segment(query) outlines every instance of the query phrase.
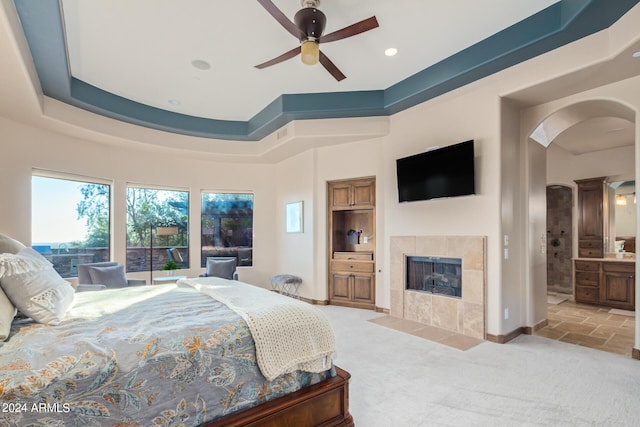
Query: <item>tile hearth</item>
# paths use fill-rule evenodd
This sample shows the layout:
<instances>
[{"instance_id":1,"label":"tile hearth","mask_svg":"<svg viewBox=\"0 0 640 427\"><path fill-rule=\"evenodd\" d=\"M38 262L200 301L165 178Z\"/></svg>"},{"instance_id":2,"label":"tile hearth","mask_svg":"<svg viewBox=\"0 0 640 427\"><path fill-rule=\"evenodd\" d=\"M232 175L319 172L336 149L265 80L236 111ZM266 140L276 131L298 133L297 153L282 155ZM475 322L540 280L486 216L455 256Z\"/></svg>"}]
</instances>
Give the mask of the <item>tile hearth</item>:
<instances>
[{"instance_id":1,"label":"tile hearth","mask_svg":"<svg viewBox=\"0 0 640 427\"><path fill-rule=\"evenodd\" d=\"M484 340L463 335L444 329L426 325L418 322L387 316L371 319L370 318L369 322L424 339L439 343L460 350L466 350L480 344Z\"/></svg>"}]
</instances>

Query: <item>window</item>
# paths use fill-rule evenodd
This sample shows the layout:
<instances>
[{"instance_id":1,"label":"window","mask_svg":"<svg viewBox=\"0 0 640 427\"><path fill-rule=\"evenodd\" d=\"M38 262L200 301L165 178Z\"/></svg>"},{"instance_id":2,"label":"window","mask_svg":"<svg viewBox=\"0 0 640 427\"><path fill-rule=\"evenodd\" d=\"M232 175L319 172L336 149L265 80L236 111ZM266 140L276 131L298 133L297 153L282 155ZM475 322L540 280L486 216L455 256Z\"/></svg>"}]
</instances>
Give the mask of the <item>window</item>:
<instances>
[{"instance_id":1,"label":"window","mask_svg":"<svg viewBox=\"0 0 640 427\"><path fill-rule=\"evenodd\" d=\"M126 268L128 272L167 270L189 267L189 242L188 217L189 193L185 191L132 187L127 187L127 245Z\"/></svg>"},{"instance_id":2,"label":"window","mask_svg":"<svg viewBox=\"0 0 640 427\"><path fill-rule=\"evenodd\" d=\"M252 266L253 220L253 203L254 195L245 193L212 193L206 192L202 194L201 215L201 240L202 244L201 251L201 267L206 267L206 258L210 256L232 256L237 257L237 266Z\"/></svg>"},{"instance_id":3,"label":"window","mask_svg":"<svg viewBox=\"0 0 640 427\"><path fill-rule=\"evenodd\" d=\"M110 184L90 182L91 178L79 178L43 172L34 173L32 180L32 247L47 258L62 277L77 277L77 264L105 261L110 260Z\"/></svg>"}]
</instances>

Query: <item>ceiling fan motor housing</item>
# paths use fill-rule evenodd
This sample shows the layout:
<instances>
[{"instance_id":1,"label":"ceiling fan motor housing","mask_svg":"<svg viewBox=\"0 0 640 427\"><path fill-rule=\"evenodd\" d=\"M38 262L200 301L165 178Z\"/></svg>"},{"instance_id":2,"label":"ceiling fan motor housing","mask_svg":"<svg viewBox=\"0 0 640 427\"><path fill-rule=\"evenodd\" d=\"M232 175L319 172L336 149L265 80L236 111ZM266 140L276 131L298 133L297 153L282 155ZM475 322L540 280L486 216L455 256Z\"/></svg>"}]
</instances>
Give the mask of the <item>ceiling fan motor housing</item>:
<instances>
[{"instance_id":1,"label":"ceiling fan motor housing","mask_svg":"<svg viewBox=\"0 0 640 427\"><path fill-rule=\"evenodd\" d=\"M320 38L325 28L326 22L326 17L324 13L314 7L306 7L297 12L294 17L294 21L297 27L302 31L303 35L300 41L309 40L316 40Z\"/></svg>"}]
</instances>

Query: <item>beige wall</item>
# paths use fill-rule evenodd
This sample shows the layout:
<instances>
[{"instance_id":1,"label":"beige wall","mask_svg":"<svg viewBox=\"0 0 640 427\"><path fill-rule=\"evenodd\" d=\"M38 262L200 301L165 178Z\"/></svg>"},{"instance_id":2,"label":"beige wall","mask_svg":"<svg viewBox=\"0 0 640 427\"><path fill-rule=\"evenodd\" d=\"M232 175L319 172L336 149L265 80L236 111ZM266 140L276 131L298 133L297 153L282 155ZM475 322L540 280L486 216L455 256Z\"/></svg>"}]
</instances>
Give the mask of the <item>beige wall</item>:
<instances>
[{"instance_id":1,"label":"beige wall","mask_svg":"<svg viewBox=\"0 0 640 427\"><path fill-rule=\"evenodd\" d=\"M499 119L500 103L495 93L479 88L466 88L464 96L450 96L436 102L424 104L393 117L391 134L385 139L384 175L388 178L381 182L386 206L382 212L385 226L385 247L389 247L389 236L487 236L487 266L486 270L487 296L487 319L489 332L497 330L499 326L495 313L499 310L500 268L499 246L500 222L500 147ZM395 159L422 152L433 146L446 146L471 139L475 141L476 195L398 204L395 174ZM389 257L385 257L383 266L384 292L389 294Z\"/></svg>"},{"instance_id":2,"label":"beige wall","mask_svg":"<svg viewBox=\"0 0 640 427\"><path fill-rule=\"evenodd\" d=\"M633 180L635 176L634 147L624 147L577 155L573 155L562 148L552 143L547 150L547 184L560 184L575 187L575 180L603 176L610 177L610 182Z\"/></svg>"},{"instance_id":3,"label":"beige wall","mask_svg":"<svg viewBox=\"0 0 640 427\"><path fill-rule=\"evenodd\" d=\"M274 267L277 273L293 274L302 278L303 282L300 286L299 293L307 298L322 300L326 299L316 281L315 274L316 245L315 220L316 205L314 189L315 177L315 155L314 150L309 150L285 160L277 167L275 184L276 194L275 213L273 227L276 233L276 244L272 249L277 256ZM285 209L287 203L297 202L303 201L303 233L287 233Z\"/></svg>"},{"instance_id":4,"label":"beige wall","mask_svg":"<svg viewBox=\"0 0 640 427\"><path fill-rule=\"evenodd\" d=\"M525 240L523 226L525 219L523 208L524 201L521 177L521 158L523 151L520 146L519 129L519 107L513 102L503 99L501 106L501 174L500 178L501 192L501 231L499 236L499 243L502 249L501 281L502 285L500 290L490 303L488 309L497 314L492 317L491 321L497 323L491 330L507 332L516 330L525 323L524 313L521 309L523 298L522 285L525 275L524 262L525 252L523 246Z\"/></svg>"}]
</instances>

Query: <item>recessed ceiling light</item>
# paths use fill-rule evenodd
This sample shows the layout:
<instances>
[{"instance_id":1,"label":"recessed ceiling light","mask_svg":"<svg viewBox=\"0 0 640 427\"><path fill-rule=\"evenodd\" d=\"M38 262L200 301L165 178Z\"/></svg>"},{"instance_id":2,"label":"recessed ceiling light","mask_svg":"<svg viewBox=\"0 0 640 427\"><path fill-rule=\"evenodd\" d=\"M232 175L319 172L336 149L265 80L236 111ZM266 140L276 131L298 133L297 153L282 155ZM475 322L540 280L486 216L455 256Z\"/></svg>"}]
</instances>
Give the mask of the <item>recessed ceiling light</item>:
<instances>
[{"instance_id":1,"label":"recessed ceiling light","mask_svg":"<svg viewBox=\"0 0 640 427\"><path fill-rule=\"evenodd\" d=\"M637 51L633 53L632 56L632 57L636 58L640 58L640 51Z\"/></svg>"},{"instance_id":2,"label":"recessed ceiling light","mask_svg":"<svg viewBox=\"0 0 640 427\"><path fill-rule=\"evenodd\" d=\"M175 99L169 99L168 102L170 105L175 106L176 106L180 105L180 101L179 101Z\"/></svg>"},{"instance_id":3,"label":"recessed ceiling light","mask_svg":"<svg viewBox=\"0 0 640 427\"><path fill-rule=\"evenodd\" d=\"M202 70L207 70L211 68L211 65L206 61L198 59L192 61L192 65L196 68Z\"/></svg>"},{"instance_id":4,"label":"recessed ceiling light","mask_svg":"<svg viewBox=\"0 0 640 427\"><path fill-rule=\"evenodd\" d=\"M395 48L389 48L385 50L385 55L390 57L395 56L398 52L399 51Z\"/></svg>"}]
</instances>

